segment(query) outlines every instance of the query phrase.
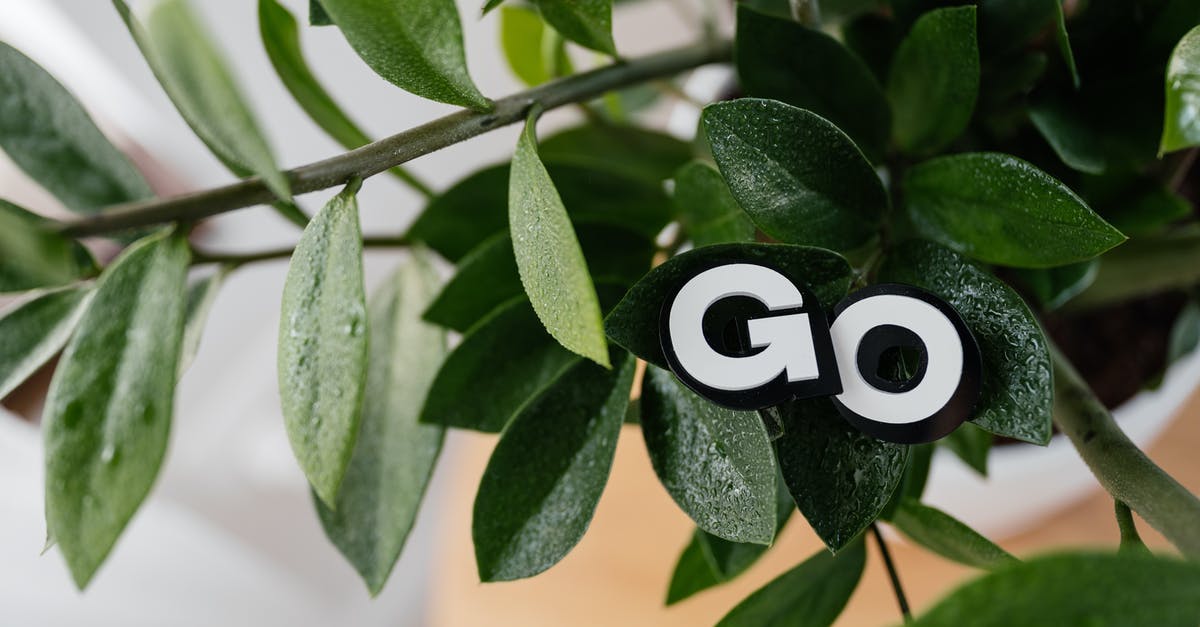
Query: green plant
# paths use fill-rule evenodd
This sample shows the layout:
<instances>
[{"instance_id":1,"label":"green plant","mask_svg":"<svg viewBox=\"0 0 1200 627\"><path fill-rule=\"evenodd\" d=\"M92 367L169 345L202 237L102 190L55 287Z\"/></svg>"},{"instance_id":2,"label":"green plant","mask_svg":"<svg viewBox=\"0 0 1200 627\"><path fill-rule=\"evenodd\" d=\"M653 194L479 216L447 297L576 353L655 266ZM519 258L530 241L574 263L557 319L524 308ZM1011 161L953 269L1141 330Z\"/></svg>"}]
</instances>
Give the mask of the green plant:
<instances>
[{"instance_id":1,"label":"green plant","mask_svg":"<svg viewBox=\"0 0 1200 627\"><path fill-rule=\"evenodd\" d=\"M62 86L18 51L0 43L0 148L79 218L55 222L0 200L0 292L32 292L0 318L0 397L63 349L45 410L47 528L82 589L91 580L153 484L168 440L174 387L199 343L206 310L226 274L258 261L290 257L279 341L279 383L288 433L326 532L375 593L382 588L408 534L447 427L501 434L475 501L474 542L481 580L531 577L555 565L583 536L607 478L621 424L638 422L663 487L698 525L669 582L669 604L735 577L756 561L797 508L829 547L734 607L721 625L830 624L853 592L865 562L864 541L880 519L946 558L992 571L948 596L917 624L1197 624L1200 613L1200 501L1143 456L1044 332L1038 318L1200 285L1200 228L1183 188L1196 192L1193 162L1200 135L1200 5L1191 0L980 0L977 4L903 0L757 0L736 5L736 37L728 43L707 20L698 43L640 58L617 59L611 31L611 0L495 1L507 60L531 89L494 101L479 93L466 70L459 18L452 0L312 0L311 24L335 24L370 68L402 89L465 109L372 143L305 66L295 18L274 0L259 0L261 36L280 79L318 126L353 151L281 172L223 60L183 0L161 0L141 14L114 0L131 33L180 114L240 182L183 196L158 198ZM729 250L801 276L826 307L857 287L879 281L907 282L939 294L961 313L980 343L986 379L977 418L941 443L984 471L992 434L1044 446L1057 423L1114 498L1126 545L1138 546L1130 508L1167 537L1185 559L1128 551L1017 559L953 518L920 502L932 447L879 442L849 427L825 400L793 401L758 415L722 409L696 397L664 369L656 319L672 276ZM649 86L677 98L673 77L708 63L733 63L744 98L708 104L693 144L636 125L635 105ZM271 204L305 229L297 248L236 255L194 249L186 236L199 219L257 204ZM436 192L402 168L404 162L499 127L524 122L513 158ZM355 198L359 187L386 170L429 198L425 210L404 234L362 237ZM411 255L368 303L362 277L363 247L408 248ZM541 111L569 105L583 111L587 122L538 141L536 124ZM117 259L101 268L78 238L99 236L129 244ZM309 219L293 195L338 186L344 190ZM586 47L615 61L576 74L568 49ZM1197 343L1195 305L1172 333L1180 353ZM431 270L435 254L457 268L445 286ZM648 365L630 402L637 359ZM191 266L216 266L189 283ZM445 328L464 334L449 350Z\"/></svg>"}]
</instances>

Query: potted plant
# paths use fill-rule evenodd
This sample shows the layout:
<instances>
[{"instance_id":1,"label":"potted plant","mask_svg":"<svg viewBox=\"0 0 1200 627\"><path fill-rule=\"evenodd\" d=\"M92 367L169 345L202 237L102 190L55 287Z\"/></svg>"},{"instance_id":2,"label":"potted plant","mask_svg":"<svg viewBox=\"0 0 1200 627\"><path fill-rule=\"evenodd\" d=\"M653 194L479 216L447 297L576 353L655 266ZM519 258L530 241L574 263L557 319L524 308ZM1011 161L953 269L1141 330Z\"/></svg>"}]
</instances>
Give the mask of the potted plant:
<instances>
[{"instance_id":1,"label":"potted plant","mask_svg":"<svg viewBox=\"0 0 1200 627\"><path fill-rule=\"evenodd\" d=\"M288 171L279 169L220 52L183 0L162 0L139 12L114 0L135 42L184 120L241 181L180 196L154 197L140 172L108 142L65 88L20 52L0 43L0 149L78 218L55 220L0 202L0 293L30 293L0 317L0 398L61 351L44 413L47 530L81 589L90 583L152 487L167 448L175 386L199 345L206 309L227 274L259 261L290 257L280 322L277 375L288 437L327 535L377 594L401 553L448 427L500 434L474 500L473 541L481 581L534 577L562 559L583 536L606 483L621 425L642 431L658 479L698 527L668 586L670 603L734 578L768 549L778 529L798 512L828 546L729 610L722 625L832 624L858 583L871 540L887 555L883 524L939 554L986 570L917 618L919 624L1196 624L1200 615L1200 501L1145 457L1109 412L1196 344L1196 150L1200 140L1200 6L1180 0L968 3L766 0L736 4L734 37L722 38L717 6L701 15L696 44L627 59L613 45L611 2L487 2L498 13L505 56L529 90L494 100L482 95L467 72L458 12L451 0L322 0L310 2L310 24L334 26L382 80L462 110L373 143L321 86L303 59L296 18L274 0L259 0L261 38L281 80L319 127L346 146L348 152ZM936 444L905 445L875 439L842 420L828 399L791 400L759 412L729 410L698 397L666 369L659 330L659 313L677 278L719 257L763 262L802 282L824 309L863 287L888 281L916 286L950 303L979 345L983 388L972 420ZM1114 499L1125 539L1113 550L1015 558L957 519L920 501L936 445L983 469L994 442L1048 443L1057 426ZM297 247L235 255L197 247L187 234L204 217L268 203L304 230ZM678 98L675 77L708 64L731 64L738 77L735 97L705 104L692 142L642 126L636 109L649 98ZM525 124L511 159L436 192L402 168L411 159L503 126ZM420 217L404 231L363 237L355 194L385 170L430 197ZM365 293L362 255L365 248L404 249L409 253L377 292ZM1182 556L1152 555L1140 548L1130 510L1165 535ZM565 105L582 111L585 123L539 138L539 115ZM880 377L912 379L914 365L899 351L878 364ZM121 255L100 265L81 241L94 237L120 242ZM311 216L294 196L336 186L341 192ZM609 59L576 72L582 48ZM903 613L910 619L898 577L892 576Z\"/></svg>"}]
</instances>

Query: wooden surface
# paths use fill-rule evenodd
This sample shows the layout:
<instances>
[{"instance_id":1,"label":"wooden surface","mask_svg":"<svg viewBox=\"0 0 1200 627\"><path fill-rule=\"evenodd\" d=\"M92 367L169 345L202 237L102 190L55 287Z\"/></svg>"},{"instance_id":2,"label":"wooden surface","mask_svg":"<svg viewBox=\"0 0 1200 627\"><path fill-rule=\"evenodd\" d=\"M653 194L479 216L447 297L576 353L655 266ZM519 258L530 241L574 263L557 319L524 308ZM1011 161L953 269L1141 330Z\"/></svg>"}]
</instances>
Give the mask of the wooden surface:
<instances>
[{"instance_id":1,"label":"wooden surface","mask_svg":"<svg viewBox=\"0 0 1200 627\"><path fill-rule=\"evenodd\" d=\"M801 516L795 516L763 559L736 581L700 594L667 609L662 603L673 566L694 527L657 482L637 428L626 426L622 432L611 478L586 537L562 562L536 578L510 583L480 584L475 570L470 533L471 509L477 483L494 443L494 436L456 435L455 469L437 556L430 624L438 626L488 625L521 627L602 625L711 626L745 596L818 550L821 544ZM1119 537L1109 497L1098 489L1082 503L1048 519L1034 531L998 542L1020 558L1050 549L1115 546ZM911 604L918 613L977 571L954 564L915 546L894 542L890 546ZM1195 393L1165 433L1149 450L1150 456L1192 491L1200 493L1200 458L1194 451L1200 440L1200 394ZM875 546L871 543L865 576L837 625L883 626L898 623L900 616ZM1139 520L1143 538L1153 547L1168 551L1165 541Z\"/></svg>"}]
</instances>

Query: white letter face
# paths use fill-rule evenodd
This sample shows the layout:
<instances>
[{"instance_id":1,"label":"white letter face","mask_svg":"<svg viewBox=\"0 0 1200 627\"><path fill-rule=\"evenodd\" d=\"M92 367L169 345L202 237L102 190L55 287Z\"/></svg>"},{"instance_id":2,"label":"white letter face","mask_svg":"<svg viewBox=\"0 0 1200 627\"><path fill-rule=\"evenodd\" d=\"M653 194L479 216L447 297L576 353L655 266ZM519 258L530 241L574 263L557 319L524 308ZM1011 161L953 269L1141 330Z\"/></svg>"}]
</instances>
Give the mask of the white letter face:
<instances>
[{"instance_id":1,"label":"white letter face","mask_svg":"<svg viewBox=\"0 0 1200 627\"><path fill-rule=\"evenodd\" d=\"M661 316L662 345L671 370L692 390L716 403L736 409L760 409L792 398L834 394L841 390L825 315L814 297L777 270L754 263L731 263L706 269L688 279L664 305Z\"/></svg>"}]
</instances>

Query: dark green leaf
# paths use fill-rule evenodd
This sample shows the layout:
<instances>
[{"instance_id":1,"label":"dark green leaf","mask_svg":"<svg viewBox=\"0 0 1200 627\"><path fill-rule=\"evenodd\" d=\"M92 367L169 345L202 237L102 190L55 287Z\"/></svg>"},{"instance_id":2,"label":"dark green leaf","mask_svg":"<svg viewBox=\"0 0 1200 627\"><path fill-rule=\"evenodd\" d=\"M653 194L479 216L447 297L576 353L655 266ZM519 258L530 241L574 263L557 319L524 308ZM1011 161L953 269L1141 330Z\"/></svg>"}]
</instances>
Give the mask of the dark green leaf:
<instances>
[{"instance_id":1,"label":"dark green leaf","mask_svg":"<svg viewBox=\"0 0 1200 627\"><path fill-rule=\"evenodd\" d=\"M1189 300L1176 319L1172 326L1168 341L1167 352L1167 363L1170 364L1194 351L1200 343L1200 305L1194 298ZM0 393L1 399L4 393Z\"/></svg>"},{"instance_id":2,"label":"dark green leaf","mask_svg":"<svg viewBox=\"0 0 1200 627\"><path fill-rule=\"evenodd\" d=\"M27 57L7 44L0 42L0 94L4 95L0 107L0 146L19 167L71 210L83 213L93 213L106 206L151 196L152 192L142 176L124 155L107 140L75 98L47 72Z\"/></svg>"},{"instance_id":3,"label":"dark green leaf","mask_svg":"<svg viewBox=\"0 0 1200 627\"><path fill-rule=\"evenodd\" d=\"M832 624L845 606L858 583L864 569L866 553L862 541L853 543L837 556L822 550L798 566L780 576L741 602L718 623L718 627L761 627L765 625L775 625L795 627L825 627Z\"/></svg>"},{"instance_id":4,"label":"dark green leaf","mask_svg":"<svg viewBox=\"0 0 1200 627\"><path fill-rule=\"evenodd\" d=\"M842 251L865 243L875 233L888 200L881 182L869 163L849 138L827 120L807 111L771 100L742 99L706 106L702 115L702 122L718 165L737 201L761 229L777 239L791 243L813 245Z\"/></svg>"},{"instance_id":5,"label":"dark green leaf","mask_svg":"<svg viewBox=\"0 0 1200 627\"><path fill-rule=\"evenodd\" d=\"M1087 553L1074 553L1049 556L1012 564L968 583L950 594L913 623L914 627L928 627L969 625L973 627L1086 625L1090 627L1122 627L1136 625L1153 625L1157 627L1192 627L1200 622L1200 564L1172 558L1128 553L1119 555Z\"/></svg>"},{"instance_id":6,"label":"dark green leaf","mask_svg":"<svg viewBox=\"0 0 1200 627\"><path fill-rule=\"evenodd\" d=\"M1048 443L1051 435L1051 409L1053 397L1050 360L1046 340L1036 319L1022 299L1007 285L952 251L928 242L911 241L898 248L886 260L879 274L881 280L912 284L928 290L949 302L963 318L979 345L983 367L982 390L973 423L995 434L1041 445Z\"/></svg>"},{"instance_id":7,"label":"dark green leaf","mask_svg":"<svg viewBox=\"0 0 1200 627\"><path fill-rule=\"evenodd\" d=\"M490 110L493 104L479 92L469 75L466 63L461 24L454 0L320 0L323 7L357 53L377 74L406 91L428 99L478 110Z\"/></svg>"},{"instance_id":8,"label":"dark green leaf","mask_svg":"<svg viewBox=\"0 0 1200 627\"><path fill-rule=\"evenodd\" d=\"M1191 30L1179 42L1171 56L1167 69L1166 82L1166 105L1164 125L1159 150L1160 154L1193 146L1200 145L1200 83L1200 24Z\"/></svg>"},{"instance_id":9,"label":"dark green leaf","mask_svg":"<svg viewBox=\"0 0 1200 627\"><path fill-rule=\"evenodd\" d=\"M643 179L655 184L673 176L676 170L691 158L692 150L688 144L671 136L633 126L625 126L589 124L572 128L553 134L540 142L539 153L545 161L557 164L571 164L598 170L606 170L635 179Z\"/></svg>"},{"instance_id":10,"label":"dark green leaf","mask_svg":"<svg viewBox=\"0 0 1200 627\"><path fill-rule=\"evenodd\" d=\"M931 159L909 170L904 181L907 206L913 220L924 235L969 256L991 263L1021 267L1048 267L1085 260L1096 256L1124 241L1125 237L1096 214L1066 186L1025 161L1001 153L967 153Z\"/></svg>"},{"instance_id":11,"label":"dark green leaf","mask_svg":"<svg viewBox=\"0 0 1200 627\"><path fill-rule=\"evenodd\" d=\"M505 6L500 9L500 32L501 46L510 69L524 83L531 86L543 83L551 78L546 56L543 49L543 41L545 29L543 21L537 12L524 6Z\"/></svg>"},{"instance_id":12,"label":"dark green leaf","mask_svg":"<svg viewBox=\"0 0 1200 627\"><path fill-rule=\"evenodd\" d=\"M983 476L987 476L987 462L992 443L993 435L989 432L968 422L961 425L940 442L974 470Z\"/></svg>"},{"instance_id":13,"label":"dark green leaf","mask_svg":"<svg viewBox=\"0 0 1200 627\"><path fill-rule=\"evenodd\" d=\"M1123 176L1111 174L1103 176L1083 176L1080 186L1080 193L1103 218L1123 233L1132 237L1154 233L1170 223L1188 216L1193 212L1189 201L1168 189L1163 183L1148 176Z\"/></svg>"},{"instance_id":14,"label":"dark green leaf","mask_svg":"<svg viewBox=\"0 0 1200 627\"><path fill-rule=\"evenodd\" d=\"M1066 27L1066 17L1062 3L1054 0L1055 12L1055 38L1061 56L1071 76L1074 87L1078 89L1081 84L1081 78L1078 70L1070 40Z\"/></svg>"},{"instance_id":15,"label":"dark green leaf","mask_svg":"<svg viewBox=\"0 0 1200 627\"><path fill-rule=\"evenodd\" d=\"M919 500L924 491L927 482L935 446L932 442L910 446L909 452L903 477L899 486L892 495L891 499L879 518L883 520L891 520L901 503L908 499Z\"/></svg>"},{"instance_id":16,"label":"dark green leaf","mask_svg":"<svg viewBox=\"0 0 1200 627\"><path fill-rule=\"evenodd\" d=\"M612 36L612 0L532 0L546 22L566 38L585 47L613 56L616 52Z\"/></svg>"},{"instance_id":17,"label":"dark green leaf","mask_svg":"<svg viewBox=\"0 0 1200 627\"><path fill-rule=\"evenodd\" d=\"M887 92L893 111L893 137L901 149L907 152L925 154L935 152L946 146L960 135L971 119L979 87L979 55L976 40L976 10L973 6L938 9L927 13L917 20L912 29L899 46L890 71Z\"/></svg>"},{"instance_id":18,"label":"dark green leaf","mask_svg":"<svg viewBox=\"0 0 1200 627\"><path fill-rule=\"evenodd\" d=\"M91 295L91 288L76 287L46 292L0 312L0 401L54 356L68 341Z\"/></svg>"},{"instance_id":19,"label":"dark green leaf","mask_svg":"<svg viewBox=\"0 0 1200 627\"><path fill-rule=\"evenodd\" d=\"M432 201L409 229L408 238L424 242L448 260L456 262L491 236L508 230L508 200L509 166L505 164L487 168L470 175ZM623 227L653 239L671 219L671 203L661 186L607 171L547 161L546 166L573 222L577 224L605 224Z\"/></svg>"},{"instance_id":20,"label":"dark green leaf","mask_svg":"<svg viewBox=\"0 0 1200 627\"><path fill-rule=\"evenodd\" d=\"M569 350L608 368L608 353L599 302L579 243L565 207L546 169L538 156L535 129L538 112L534 111L529 116L513 157L510 173L508 211L512 245L521 281L540 320L550 334Z\"/></svg>"},{"instance_id":21,"label":"dark green leaf","mask_svg":"<svg viewBox=\"0 0 1200 627\"><path fill-rule=\"evenodd\" d=\"M821 249L780 244L756 244L747 243L708 246L683 253L656 267L634 285L606 318L605 329L611 339L639 357L661 368L667 368L659 337L659 316L662 305L671 289L684 277L715 260L760 261L778 269L798 281L804 281L823 306L830 307L844 296L850 284L853 272L845 259L835 253Z\"/></svg>"},{"instance_id":22,"label":"dark green leaf","mask_svg":"<svg viewBox=\"0 0 1200 627\"><path fill-rule=\"evenodd\" d=\"M1062 306L1084 290L1093 282L1098 272L1099 259L1093 259L1083 262L1050 268L1038 269L1021 269L1016 272L1016 277L1040 305L1047 311L1052 311Z\"/></svg>"},{"instance_id":23,"label":"dark green leaf","mask_svg":"<svg viewBox=\"0 0 1200 627\"><path fill-rule=\"evenodd\" d=\"M907 537L924 547L950 560L974 567L989 569L1008 564L1016 560L1009 553L956 519L937 509L923 505L913 500L906 500L900 506L891 522Z\"/></svg>"},{"instance_id":24,"label":"dark green leaf","mask_svg":"<svg viewBox=\"0 0 1200 627\"><path fill-rule=\"evenodd\" d=\"M486 0L481 9L481 14L485 15L499 6L505 1L503 0Z\"/></svg>"},{"instance_id":25,"label":"dark green leaf","mask_svg":"<svg viewBox=\"0 0 1200 627\"><path fill-rule=\"evenodd\" d=\"M677 562L670 581L665 602L668 606L683 600L699 592L717 585L721 583L704 552L700 538L704 532L697 530L693 533L690 541L681 554Z\"/></svg>"},{"instance_id":26,"label":"dark green leaf","mask_svg":"<svg viewBox=\"0 0 1200 627\"><path fill-rule=\"evenodd\" d=\"M180 234L158 234L134 243L104 271L54 374L43 415L46 461L46 513L48 534L56 541L79 588L87 585L150 490L166 451L185 313L185 282L189 259L187 240Z\"/></svg>"},{"instance_id":27,"label":"dark green leaf","mask_svg":"<svg viewBox=\"0 0 1200 627\"><path fill-rule=\"evenodd\" d=\"M309 24L312 26L329 26L334 24L320 3L320 0L309 0Z\"/></svg>"},{"instance_id":28,"label":"dark green leaf","mask_svg":"<svg viewBox=\"0 0 1200 627\"><path fill-rule=\"evenodd\" d=\"M154 74L184 119L215 155L238 177L258 175L281 201L291 201L289 180L280 172L269 147L226 62L186 0L162 0L154 4L146 16L144 24L138 21L123 0L113 1Z\"/></svg>"},{"instance_id":29,"label":"dark green leaf","mask_svg":"<svg viewBox=\"0 0 1200 627\"><path fill-rule=\"evenodd\" d=\"M96 272L95 262L88 251L78 243L55 233L46 219L0 199L0 283L0 293L18 292L43 287L58 287Z\"/></svg>"},{"instance_id":30,"label":"dark green leaf","mask_svg":"<svg viewBox=\"0 0 1200 627\"><path fill-rule=\"evenodd\" d=\"M420 320L421 313L437 289L439 281L427 254L418 249L381 287L372 299L369 315L371 337L360 433L333 509L317 499L316 506L326 534L361 575L373 596L380 592L398 558L414 522L444 438L443 427L418 424L420 406L416 400L424 397L446 352L446 333Z\"/></svg>"},{"instance_id":31,"label":"dark green leaf","mask_svg":"<svg viewBox=\"0 0 1200 627\"><path fill-rule=\"evenodd\" d=\"M784 435L775 441L776 452L784 479L801 512L831 551L840 551L877 518L899 484L904 473L908 446L875 439L850 426L827 398L789 402L780 406Z\"/></svg>"},{"instance_id":32,"label":"dark green leaf","mask_svg":"<svg viewBox=\"0 0 1200 627\"><path fill-rule=\"evenodd\" d=\"M608 477L622 421L628 402L636 361L628 354L615 348L610 356L613 367L609 370L580 359L519 412L503 433L487 465L474 504L472 531L479 574L482 582L510 580L533 576L556 564L579 542L588 526Z\"/></svg>"},{"instance_id":33,"label":"dark green leaf","mask_svg":"<svg viewBox=\"0 0 1200 627\"><path fill-rule=\"evenodd\" d=\"M188 367L197 353L209 313L219 291L232 268L231 266L222 266L216 272L193 283L188 289L185 316L185 326L180 354L179 370L181 375Z\"/></svg>"},{"instance_id":34,"label":"dark green leaf","mask_svg":"<svg viewBox=\"0 0 1200 627\"><path fill-rule=\"evenodd\" d=\"M363 392L367 369L368 346L361 235L356 197L357 185L352 185L329 201L316 215L305 230L293 254L283 292L278 355L279 390L289 440L304 473L321 500L333 505L353 449L360 422Z\"/></svg>"},{"instance_id":35,"label":"dark green leaf","mask_svg":"<svg viewBox=\"0 0 1200 627\"><path fill-rule=\"evenodd\" d=\"M889 137L891 116L886 96L868 67L855 55L834 38L820 31L803 26L794 20L769 16L739 3L737 14L737 33L735 41L735 59L741 84L747 95L778 100L810 111L827 119L850 136L865 153L877 160L882 155Z\"/></svg>"},{"instance_id":36,"label":"dark green leaf","mask_svg":"<svg viewBox=\"0 0 1200 627\"><path fill-rule=\"evenodd\" d=\"M867 13L842 26L842 40L847 48L854 52L871 70L877 81L886 81L892 58L904 34L900 24L895 19L876 13Z\"/></svg>"},{"instance_id":37,"label":"dark green leaf","mask_svg":"<svg viewBox=\"0 0 1200 627\"><path fill-rule=\"evenodd\" d=\"M754 241L756 229L753 223L737 203L719 172L704 162L694 161L679 169L675 176L674 201L679 213L681 224L694 246L699 247L722 243Z\"/></svg>"},{"instance_id":38,"label":"dark green leaf","mask_svg":"<svg viewBox=\"0 0 1200 627\"><path fill-rule=\"evenodd\" d=\"M775 468L770 441L758 413L732 411L709 402L685 387L669 372L650 365L644 375L641 399L641 418L642 430L653 467L663 485L678 505L706 532L730 541L770 544L775 535Z\"/></svg>"},{"instance_id":39,"label":"dark green leaf","mask_svg":"<svg viewBox=\"0 0 1200 627\"><path fill-rule=\"evenodd\" d=\"M526 299L521 298L498 309L469 330L438 372L424 405L421 422L487 432L499 432L523 405L574 361L574 356L547 335Z\"/></svg>"}]
</instances>

